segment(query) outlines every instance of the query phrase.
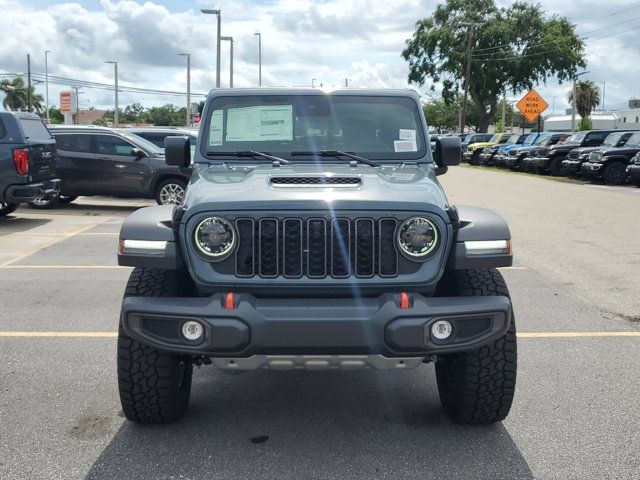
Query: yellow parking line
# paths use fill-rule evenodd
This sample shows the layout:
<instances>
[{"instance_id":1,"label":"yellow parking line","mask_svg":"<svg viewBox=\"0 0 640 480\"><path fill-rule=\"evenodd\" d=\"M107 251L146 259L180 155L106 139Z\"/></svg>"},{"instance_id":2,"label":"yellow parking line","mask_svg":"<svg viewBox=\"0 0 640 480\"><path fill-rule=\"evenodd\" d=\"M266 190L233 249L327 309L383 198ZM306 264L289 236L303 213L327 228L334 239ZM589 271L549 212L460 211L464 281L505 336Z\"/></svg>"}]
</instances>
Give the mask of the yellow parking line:
<instances>
[{"instance_id":1,"label":"yellow parking line","mask_svg":"<svg viewBox=\"0 0 640 480\"><path fill-rule=\"evenodd\" d=\"M117 332L103 332L63 331L0 331L0 337L24 337L33 338L44 337L48 338L53 337L84 338L113 338L117 337ZM574 338L597 337L601 338L606 337L640 337L640 332L635 331L617 332L523 332L516 334L520 338Z\"/></svg>"},{"instance_id":2,"label":"yellow parking line","mask_svg":"<svg viewBox=\"0 0 640 480\"><path fill-rule=\"evenodd\" d=\"M132 268L134 267L129 267L113 265L16 265L10 264L12 265L4 265L0 266L0 269L117 269Z\"/></svg>"},{"instance_id":3,"label":"yellow parking line","mask_svg":"<svg viewBox=\"0 0 640 480\"><path fill-rule=\"evenodd\" d=\"M635 331L631 332L527 332L517 333L517 338L568 338L591 337L640 337L640 331Z\"/></svg>"}]
</instances>

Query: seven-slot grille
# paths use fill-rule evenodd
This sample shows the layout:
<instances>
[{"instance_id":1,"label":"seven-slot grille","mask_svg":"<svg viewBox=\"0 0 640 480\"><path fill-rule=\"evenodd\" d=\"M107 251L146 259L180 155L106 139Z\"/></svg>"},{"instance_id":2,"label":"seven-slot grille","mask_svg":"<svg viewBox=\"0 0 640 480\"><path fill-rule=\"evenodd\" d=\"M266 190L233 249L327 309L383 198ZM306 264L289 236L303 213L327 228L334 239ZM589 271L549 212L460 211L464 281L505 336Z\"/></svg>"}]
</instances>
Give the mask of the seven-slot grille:
<instances>
[{"instance_id":1,"label":"seven-slot grille","mask_svg":"<svg viewBox=\"0 0 640 480\"><path fill-rule=\"evenodd\" d=\"M235 221L238 234L238 246L235 253L235 274L239 277L250 277L275 278L281 276L288 278L348 278L354 276L359 278L384 277L395 277L398 273L399 256L395 244L395 234L398 222L395 218L337 218L310 217L306 218L240 218Z\"/></svg>"},{"instance_id":2,"label":"seven-slot grille","mask_svg":"<svg viewBox=\"0 0 640 480\"><path fill-rule=\"evenodd\" d=\"M271 177L270 181L271 185L278 187L324 187L328 186L335 187L357 187L361 185L362 181L360 177L354 176L280 176L278 177Z\"/></svg>"}]
</instances>

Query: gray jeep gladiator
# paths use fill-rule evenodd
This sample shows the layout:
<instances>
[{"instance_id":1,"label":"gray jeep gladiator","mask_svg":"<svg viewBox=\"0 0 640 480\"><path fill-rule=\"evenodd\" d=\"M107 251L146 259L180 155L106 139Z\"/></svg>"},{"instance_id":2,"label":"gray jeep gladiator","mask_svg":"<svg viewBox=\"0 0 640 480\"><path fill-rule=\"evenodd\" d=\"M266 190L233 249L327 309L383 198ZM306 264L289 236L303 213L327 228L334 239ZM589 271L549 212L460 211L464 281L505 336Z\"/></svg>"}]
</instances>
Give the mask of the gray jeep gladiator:
<instances>
[{"instance_id":1,"label":"gray jeep gladiator","mask_svg":"<svg viewBox=\"0 0 640 480\"><path fill-rule=\"evenodd\" d=\"M486 209L450 205L437 178L462 159L458 137L440 137L432 151L419 97L411 90L317 89L263 89L215 89L207 98L194 159L187 137L172 136L165 139L166 163L182 167L194 165L183 205L146 207L131 214L121 227L118 264L135 267L126 287L120 318L117 360L120 397L125 417L138 423L162 423L178 419L188 406L194 365L210 364L231 371L262 369L410 369L433 361L442 406L456 423L487 424L503 420L511 409L516 379L516 338L514 317L506 283L496 268L512 265L510 231L502 217Z\"/></svg>"}]
</instances>

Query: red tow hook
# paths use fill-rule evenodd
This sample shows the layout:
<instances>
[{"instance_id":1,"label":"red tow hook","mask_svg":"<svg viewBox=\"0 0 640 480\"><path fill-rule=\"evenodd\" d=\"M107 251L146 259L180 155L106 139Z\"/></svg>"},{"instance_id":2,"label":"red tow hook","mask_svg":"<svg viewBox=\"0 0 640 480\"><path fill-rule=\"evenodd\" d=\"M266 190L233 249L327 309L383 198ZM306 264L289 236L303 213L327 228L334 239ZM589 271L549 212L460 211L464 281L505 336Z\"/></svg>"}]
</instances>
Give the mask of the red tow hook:
<instances>
[{"instance_id":1,"label":"red tow hook","mask_svg":"<svg viewBox=\"0 0 640 480\"><path fill-rule=\"evenodd\" d=\"M409 309L410 307L410 303L408 295L406 292L401 292L400 304L400 308L403 309Z\"/></svg>"},{"instance_id":2,"label":"red tow hook","mask_svg":"<svg viewBox=\"0 0 640 480\"><path fill-rule=\"evenodd\" d=\"M225 308L228 309L233 309L235 308L235 304L234 295L231 291L226 294L225 301Z\"/></svg>"}]
</instances>

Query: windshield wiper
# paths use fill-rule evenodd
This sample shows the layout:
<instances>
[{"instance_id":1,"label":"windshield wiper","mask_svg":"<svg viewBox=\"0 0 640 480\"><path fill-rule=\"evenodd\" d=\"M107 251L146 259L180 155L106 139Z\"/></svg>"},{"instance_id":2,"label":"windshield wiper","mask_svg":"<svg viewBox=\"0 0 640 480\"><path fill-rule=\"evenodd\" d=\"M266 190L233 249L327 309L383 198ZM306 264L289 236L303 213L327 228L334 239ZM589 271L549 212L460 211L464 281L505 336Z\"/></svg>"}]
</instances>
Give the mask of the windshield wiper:
<instances>
[{"instance_id":1,"label":"windshield wiper","mask_svg":"<svg viewBox=\"0 0 640 480\"><path fill-rule=\"evenodd\" d=\"M380 167L381 164L372 160L350 153L336 150L324 150L320 151L295 151L290 154L293 156L309 156L332 157L337 157L335 158L345 157L349 158L358 162L366 164L373 167Z\"/></svg>"},{"instance_id":2,"label":"windshield wiper","mask_svg":"<svg viewBox=\"0 0 640 480\"><path fill-rule=\"evenodd\" d=\"M277 162L284 164L290 164L290 161L282 158L258 151L249 150L249 151L220 152L216 151L207 151L206 154L208 156L224 156L247 157L252 158L259 157L268 159L272 161Z\"/></svg>"}]
</instances>

